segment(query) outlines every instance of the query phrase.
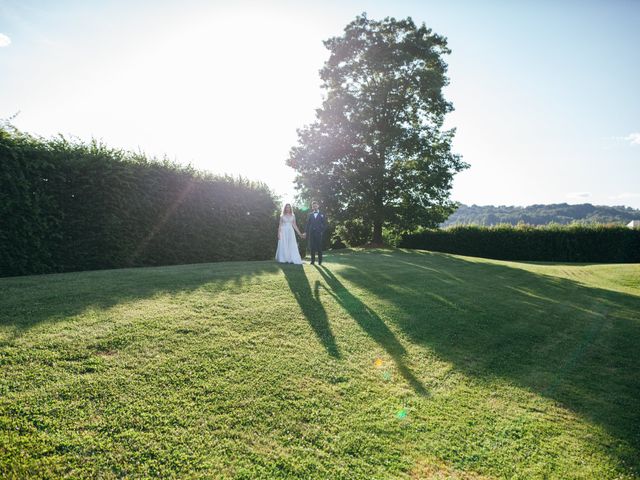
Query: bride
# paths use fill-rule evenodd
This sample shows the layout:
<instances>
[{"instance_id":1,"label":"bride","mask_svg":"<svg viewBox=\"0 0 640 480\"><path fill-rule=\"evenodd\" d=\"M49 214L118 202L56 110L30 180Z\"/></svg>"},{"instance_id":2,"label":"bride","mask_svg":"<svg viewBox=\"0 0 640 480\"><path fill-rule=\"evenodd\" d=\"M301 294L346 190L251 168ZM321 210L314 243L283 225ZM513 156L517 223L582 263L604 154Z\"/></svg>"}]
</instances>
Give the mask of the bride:
<instances>
[{"instance_id":1,"label":"bride","mask_svg":"<svg viewBox=\"0 0 640 480\"><path fill-rule=\"evenodd\" d=\"M291 205L288 202L284 207L280 220L278 230L278 242L276 254L276 261L280 263L285 263L302 264L302 260L298 248L295 232L303 238L306 236L300 232L296 223L295 216L292 211Z\"/></svg>"}]
</instances>

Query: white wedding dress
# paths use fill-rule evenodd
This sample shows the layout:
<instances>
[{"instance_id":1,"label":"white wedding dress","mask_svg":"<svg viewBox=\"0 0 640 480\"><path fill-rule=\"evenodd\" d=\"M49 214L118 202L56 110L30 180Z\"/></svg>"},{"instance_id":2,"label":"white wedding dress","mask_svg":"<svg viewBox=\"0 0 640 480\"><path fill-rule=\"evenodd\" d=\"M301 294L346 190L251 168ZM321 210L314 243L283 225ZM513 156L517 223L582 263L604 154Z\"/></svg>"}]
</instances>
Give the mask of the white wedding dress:
<instances>
[{"instance_id":1,"label":"white wedding dress","mask_svg":"<svg viewBox=\"0 0 640 480\"><path fill-rule=\"evenodd\" d=\"M276 256L276 261L280 263L285 263L302 264L302 260L298 248L295 232L293 226L295 219L295 215L281 215L280 220L280 236L277 247Z\"/></svg>"}]
</instances>

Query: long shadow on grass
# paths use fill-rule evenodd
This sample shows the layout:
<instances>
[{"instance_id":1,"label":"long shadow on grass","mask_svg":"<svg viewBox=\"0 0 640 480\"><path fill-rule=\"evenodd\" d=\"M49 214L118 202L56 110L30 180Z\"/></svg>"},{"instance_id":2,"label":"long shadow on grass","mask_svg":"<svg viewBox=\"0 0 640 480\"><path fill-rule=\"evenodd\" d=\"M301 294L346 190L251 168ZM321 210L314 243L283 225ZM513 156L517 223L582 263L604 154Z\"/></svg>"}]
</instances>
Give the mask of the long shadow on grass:
<instances>
[{"instance_id":1,"label":"long shadow on grass","mask_svg":"<svg viewBox=\"0 0 640 480\"><path fill-rule=\"evenodd\" d=\"M350 315L368 335L372 337L393 359L400 373L418 394L426 396L427 392L424 386L415 376L403 360L406 350L381 318L371 309L348 290L335 276L330 270L322 266L316 266L317 269L325 281L329 288L328 292Z\"/></svg>"},{"instance_id":2,"label":"long shadow on grass","mask_svg":"<svg viewBox=\"0 0 640 480\"><path fill-rule=\"evenodd\" d=\"M283 265L282 269L289 287L309 324L329 355L336 358L340 358L340 355L333 332L328 321L328 316L322 304L318 298L314 296L309 282L302 266L294 265Z\"/></svg>"},{"instance_id":3,"label":"long shadow on grass","mask_svg":"<svg viewBox=\"0 0 640 480\"><path fill-rule=\"evenodd\" d=\"M466 374L487 379L503 378L556 401L589 420L605 427L613 436L626 442L627 448L612 447L612 452L637 470L640 466L640 356L637 351L640 340L640 296L587 286L567 279L532 272L512 266L465 259L451 255L399 251L393 254L375 257L368 253L347 256L335 255L331 261L344 266L337 271L341 278L387 301L396 308L392 319L410 338L431 348Z\"/></svg>"},{"instance_id":4,"label":"long shadow on grass","mask_svg":"<svg viewBox=\"0 0 640 480\"><path fill-rule=\"evenodd\" d=\"M203 288L213 295L228 288L237 289L247 282L260 282L262 274L278 271L276 264L270 261L260 262L222 262L214 264L200 264L142 268L135 268L4 278L0 279L0 347L7 345L30 329L44 322L53 322L66 319L92 308L105 310L121 303L150 298L159 295L169 294L174 295Z\"/></svg>"}]
</instances>

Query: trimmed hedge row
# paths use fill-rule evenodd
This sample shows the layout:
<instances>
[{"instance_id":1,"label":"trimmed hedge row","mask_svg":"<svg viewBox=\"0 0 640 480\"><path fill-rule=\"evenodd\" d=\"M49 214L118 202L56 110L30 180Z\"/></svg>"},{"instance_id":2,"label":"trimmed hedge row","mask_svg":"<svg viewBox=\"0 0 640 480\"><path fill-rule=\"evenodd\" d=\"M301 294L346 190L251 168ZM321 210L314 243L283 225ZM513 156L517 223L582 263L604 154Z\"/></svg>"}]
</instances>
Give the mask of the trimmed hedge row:
<instances>
[{"instance_id":1,"label":"trimmed hedge row","mask_svg":"<svg viewBox=\"0 0 640 480\"><path fill-rule=\"evenodd\" d=\"M546 226L512 225L499 225L494 227L460 226L443 229L427 230L403 235L398 246L404 248L419 249L505 260L553 261L567 262L640 263L640 230L634 230L620 226L594 225Z\"/></svg>"},{"instance_id":2,"label":"trimmed hedge row","mask_svg":"<svg viewBox=\"0 0 640 480\"><path fill-rule=\"evenodd\" d=\"M44 140L5 127L0 129L0 276L97 269L235 260L258 260L272 258L275 251L277 222L275 201L267 186L244 180L207 174L166 161L149 160L145 156L108 148L96 142L88 144L61 139Z\"/></svg>"}]
</instances>

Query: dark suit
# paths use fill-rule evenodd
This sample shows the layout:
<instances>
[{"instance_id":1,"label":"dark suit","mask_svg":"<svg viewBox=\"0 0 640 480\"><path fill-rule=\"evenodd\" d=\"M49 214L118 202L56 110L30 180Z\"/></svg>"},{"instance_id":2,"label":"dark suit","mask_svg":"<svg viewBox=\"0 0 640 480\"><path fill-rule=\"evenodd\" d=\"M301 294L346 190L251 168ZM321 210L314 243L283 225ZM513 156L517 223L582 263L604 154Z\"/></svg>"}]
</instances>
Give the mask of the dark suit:
<instances>
[{"instance_id":1,"label":"dark suit","mask_svg":"<svg viewBox=\"0 0 640 480\"><path fill-rule=\"evenodd\" d=\"M305 232L309 240L309 244L311 255L311 263L315 262L316 251L318 255L318 260L321 265L322 261L322 238L327 226L325 215L318 211L317 216L310 212L306 225Z\"/></svg>"}]
</instances>

